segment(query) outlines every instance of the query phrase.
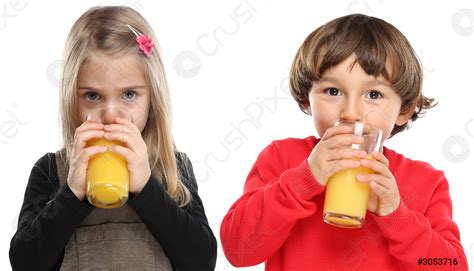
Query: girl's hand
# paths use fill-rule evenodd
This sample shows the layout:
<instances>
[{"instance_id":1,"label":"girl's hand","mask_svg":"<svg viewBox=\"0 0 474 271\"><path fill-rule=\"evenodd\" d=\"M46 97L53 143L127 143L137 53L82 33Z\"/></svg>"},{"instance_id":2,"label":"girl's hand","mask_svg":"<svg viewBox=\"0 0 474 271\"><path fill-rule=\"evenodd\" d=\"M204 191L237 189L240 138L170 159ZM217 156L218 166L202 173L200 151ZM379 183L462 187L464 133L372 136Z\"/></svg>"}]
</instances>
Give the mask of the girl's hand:
<instances>
[{"instance_id":1,"label":"girl's hand","mask_svg":"<svg viewBox=\"0 0 474 271\"><path fill-rule=\"evenodd\" d=\"M379 216L385 216L396 210L400 204L400 195L396 181L389 169L389 161L384 155L378 152L373 152L371 156L375 159L361 159L361 166L371 169L377 173L371 174L367 174L357 175L358 181L368 183L371 189L371 194L369 199L368 210Z\"/></svg>"},{"instance_id":2,"label":"girl's hand","mask_svg":"<svg viewBox=\"0 0 474 271\"><path fill-rule=\"evenodd\" d=\"M135 195L141 192L141 191L151 176L151 170L149 164L147 148L140 131L136 125L122 118L116 118L116 124L110 124L104 126L105 133L104 138L108 140L116 140L124 143L126 147L117 145L113 146L109 146L110 151L117 153L123 156L128 163L128 167L130 174L130 178L129 191Z\"/></svg>"},{"instance_id":3,"label":"girl's hand","mask_svg":"<svg viewBox=\"0 0 474 271\"><path fill-rule=\"evenodd\" d=\"M104 134L103 128L103 124L97 123L92 119L86 121L76 129L74 137L74 142L69 163L69 169L67 183L71 190L79 200L83 200L86 192L86 177L89 159L96 154L105 152L107 147L97 146L86 147L86 142L95 138L102 138Z\"/></svg>"},{"instance_id":4,"label":"girl's hand","mask_svg":"<svg viewBox=\"0 0 474 271\"><path fill-rule=\"evenodd\" d=\"M368 154L364 151L350 148L355 143L362 143L364 138L356 136L352 132L352 127L341 125L340 126L332 127L327 129L320 141L314 148L308 158L309 167L315 178L321 185L326 186L328 179L335 173L341 170L349 168L355 168L360 166L360 162L352 159L357 158L363 158Z\"/></svg>"}]
</instances>

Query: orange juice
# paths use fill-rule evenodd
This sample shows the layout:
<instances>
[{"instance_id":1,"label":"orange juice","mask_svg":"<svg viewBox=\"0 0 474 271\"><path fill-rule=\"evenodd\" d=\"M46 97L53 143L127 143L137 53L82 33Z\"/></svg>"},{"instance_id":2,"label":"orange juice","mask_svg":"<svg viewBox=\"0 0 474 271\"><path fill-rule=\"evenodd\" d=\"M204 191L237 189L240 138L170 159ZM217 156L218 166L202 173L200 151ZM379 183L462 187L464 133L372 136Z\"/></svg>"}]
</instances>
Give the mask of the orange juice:
<instances>
[{"instance_id":1,"label":"orange juice","mask_svg":"<svg viewBox=\"0 0 474 271\"><path fill-rule=\"evenodd\" d=\"M326 187L326 190L324 206L324 221L329 224L347 228L357 228L361 227L366 213L370 191L369 185L366 183L362 183L356 180L356 176L360 174L371 174L375 172L370 169L362 167L342 170L330 177Z\"/></svg>"},{"instance_id":2,"label":"orange juice","mask_svg":"<svg viewBox=\"0 0 474 271\"><path fill-rule=\"evenodd\" d=\"M125 159L120 155L107 150L92 157L89 162L86 180L87 182L86 195L90 203L101 208L114 208L122 206L128 200L129 182L129 176L128 165ZM117 141L110 141L103 139L93 139L88 142L86 146L96 146L123 145L123 144Z\"/></svg>"}]
</instances>

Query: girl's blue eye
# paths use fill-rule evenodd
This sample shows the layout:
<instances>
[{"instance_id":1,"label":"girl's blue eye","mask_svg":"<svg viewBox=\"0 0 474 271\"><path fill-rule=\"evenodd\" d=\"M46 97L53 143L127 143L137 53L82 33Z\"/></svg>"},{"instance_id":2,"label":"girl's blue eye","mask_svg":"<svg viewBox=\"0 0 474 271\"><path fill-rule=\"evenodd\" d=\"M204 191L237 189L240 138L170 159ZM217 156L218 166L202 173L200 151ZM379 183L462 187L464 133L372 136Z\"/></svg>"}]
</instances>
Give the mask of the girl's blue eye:
<instances>
[{"instance_id":1,"label":"girl's blue eye","mask_svg":"<svg viewBox=\"0 0 474 271\"><path fill-rule=\"evenodd\" d=\"M341 94L339 90L335 88L327 88L325 91L325 93L331 96L340 96Z\"/></svg>"},{"instance_id":2,"label":"girl's blue eye","mask_svg":"<svg viewBox=\"0 0 474 271\"><path fill-rule=\"evenodd\" d=\"M85 94L86 98L91 101L96 101L99 97L99 95L97 93L93 92L88 92L86 93Z\"/></svg>"},{"instance_id":3,"label":"girl's blue eye","mask_svg":"<svg viewBox=\"0 0 474 271\"><path fill-rule=\"evenodd\" d=\"M136 96L137 95L135 91L131 90L127 90L124 94L124 98L128 100L133 100Z\"/></svg>"},{"instance_id":4,"label":"girl's blue eye","mask_svg":"<svg viewBox=\"0 0 474 271\"><path fill-rule=\"evenodd\" d=\"M368 97L372 100L375 100L380 99L384 96L378 91L371 91L368 93Z\"/></svg>"}]
</instances>

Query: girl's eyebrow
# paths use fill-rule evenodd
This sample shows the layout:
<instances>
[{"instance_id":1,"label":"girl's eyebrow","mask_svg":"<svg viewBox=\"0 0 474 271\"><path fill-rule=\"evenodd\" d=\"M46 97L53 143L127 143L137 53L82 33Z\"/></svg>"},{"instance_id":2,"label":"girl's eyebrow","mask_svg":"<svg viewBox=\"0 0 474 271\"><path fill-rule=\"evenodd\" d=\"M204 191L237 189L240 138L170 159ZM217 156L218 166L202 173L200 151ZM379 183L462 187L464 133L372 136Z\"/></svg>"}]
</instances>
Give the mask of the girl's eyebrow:
<instances>
[{"instance_id":1,"label":"girl's eyebrow","mask_svg":"<svg viewBox=\"0 0 474 271\"><path fill-rule=\"evenodd\" d=\"M122 87L119 89L123 90L132 89L142 89L147 87L143 85L133 85L131 86Z\"/></svg>"},{"instance_id":2,"label":"girl's eyebrow","mask_svg":"<svg viewBox=\"0 0 474 271\"><path fill-rule=\"evenodd\" d=\"M77 87L78 91L101 91L98 89L93 87L87 86L79 86Z\"/></svg>"},{"instance_id":3,"label":"girl's eyebrow","mask_svg":"<svg viewBox=\"0 0 474 271\"><path fill-rule=\"evenodd\" d=\"M98 88L85 85L83 86L79 86L76 88L80 91L94 91L98 92L102 91ZM143 85L133 85L131 86L121 87L119 88L119 92L126 90L133 89L133 90L142 89L143 89L147 87Z\"/></svg>"}]
</instances>

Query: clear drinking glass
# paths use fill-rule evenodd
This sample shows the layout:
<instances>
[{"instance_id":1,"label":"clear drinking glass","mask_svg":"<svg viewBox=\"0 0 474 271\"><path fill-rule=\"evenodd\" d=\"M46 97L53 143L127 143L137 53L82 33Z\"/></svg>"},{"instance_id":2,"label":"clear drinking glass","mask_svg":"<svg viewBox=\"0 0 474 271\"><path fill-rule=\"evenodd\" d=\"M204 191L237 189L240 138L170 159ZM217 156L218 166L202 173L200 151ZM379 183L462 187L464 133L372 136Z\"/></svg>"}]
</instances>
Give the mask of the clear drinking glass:
<instances>
[{"instance_id":1,"label":"clear drinking glass","mask_svg":"<svg viewBox=\"0 0 474 271\"><path fill-rule=\"evenodd\" d=\"M108 148L105 152L93 156L89 161L86 180L86 196L89 202L95 206L101 208L116 208L121 206L128 200L129 188L129 177L128 164L124 157L119 154L111 152ZM132 116L125 108L107 106L95 108L88 113L87 119L95 119L96 123L109 124L114 124L116 116L132 122ZM110 141L103 138L89 140L86 146L105 146L116 145L125 146L124 143L114 140Z\"/></svg>"},{"instance_id":2,"label":"clear drinking glass","mask_svg":"<svg viewBox=\"0 0 474 271\"><path fill-rule=\"evenodd\" d=\"M360 174L373 174L373 170L361 166L356 168L342 170L336 173L329 178L326 188L323 215L324 222L336 226L347 228L358 228L362 227L365 217L370 193L370 189L368 183L362 183L356 180L356 176ZM374 151L381 151L382 130L372 125L359 122L340 122L335 125L346 125L352 128L353 133L363 137L364 141L360 144L352 144L351 148L356 149L360 149L366 151L368 155L365 159L373 159L370 154Z\"/></svg>"}]
</instances>

